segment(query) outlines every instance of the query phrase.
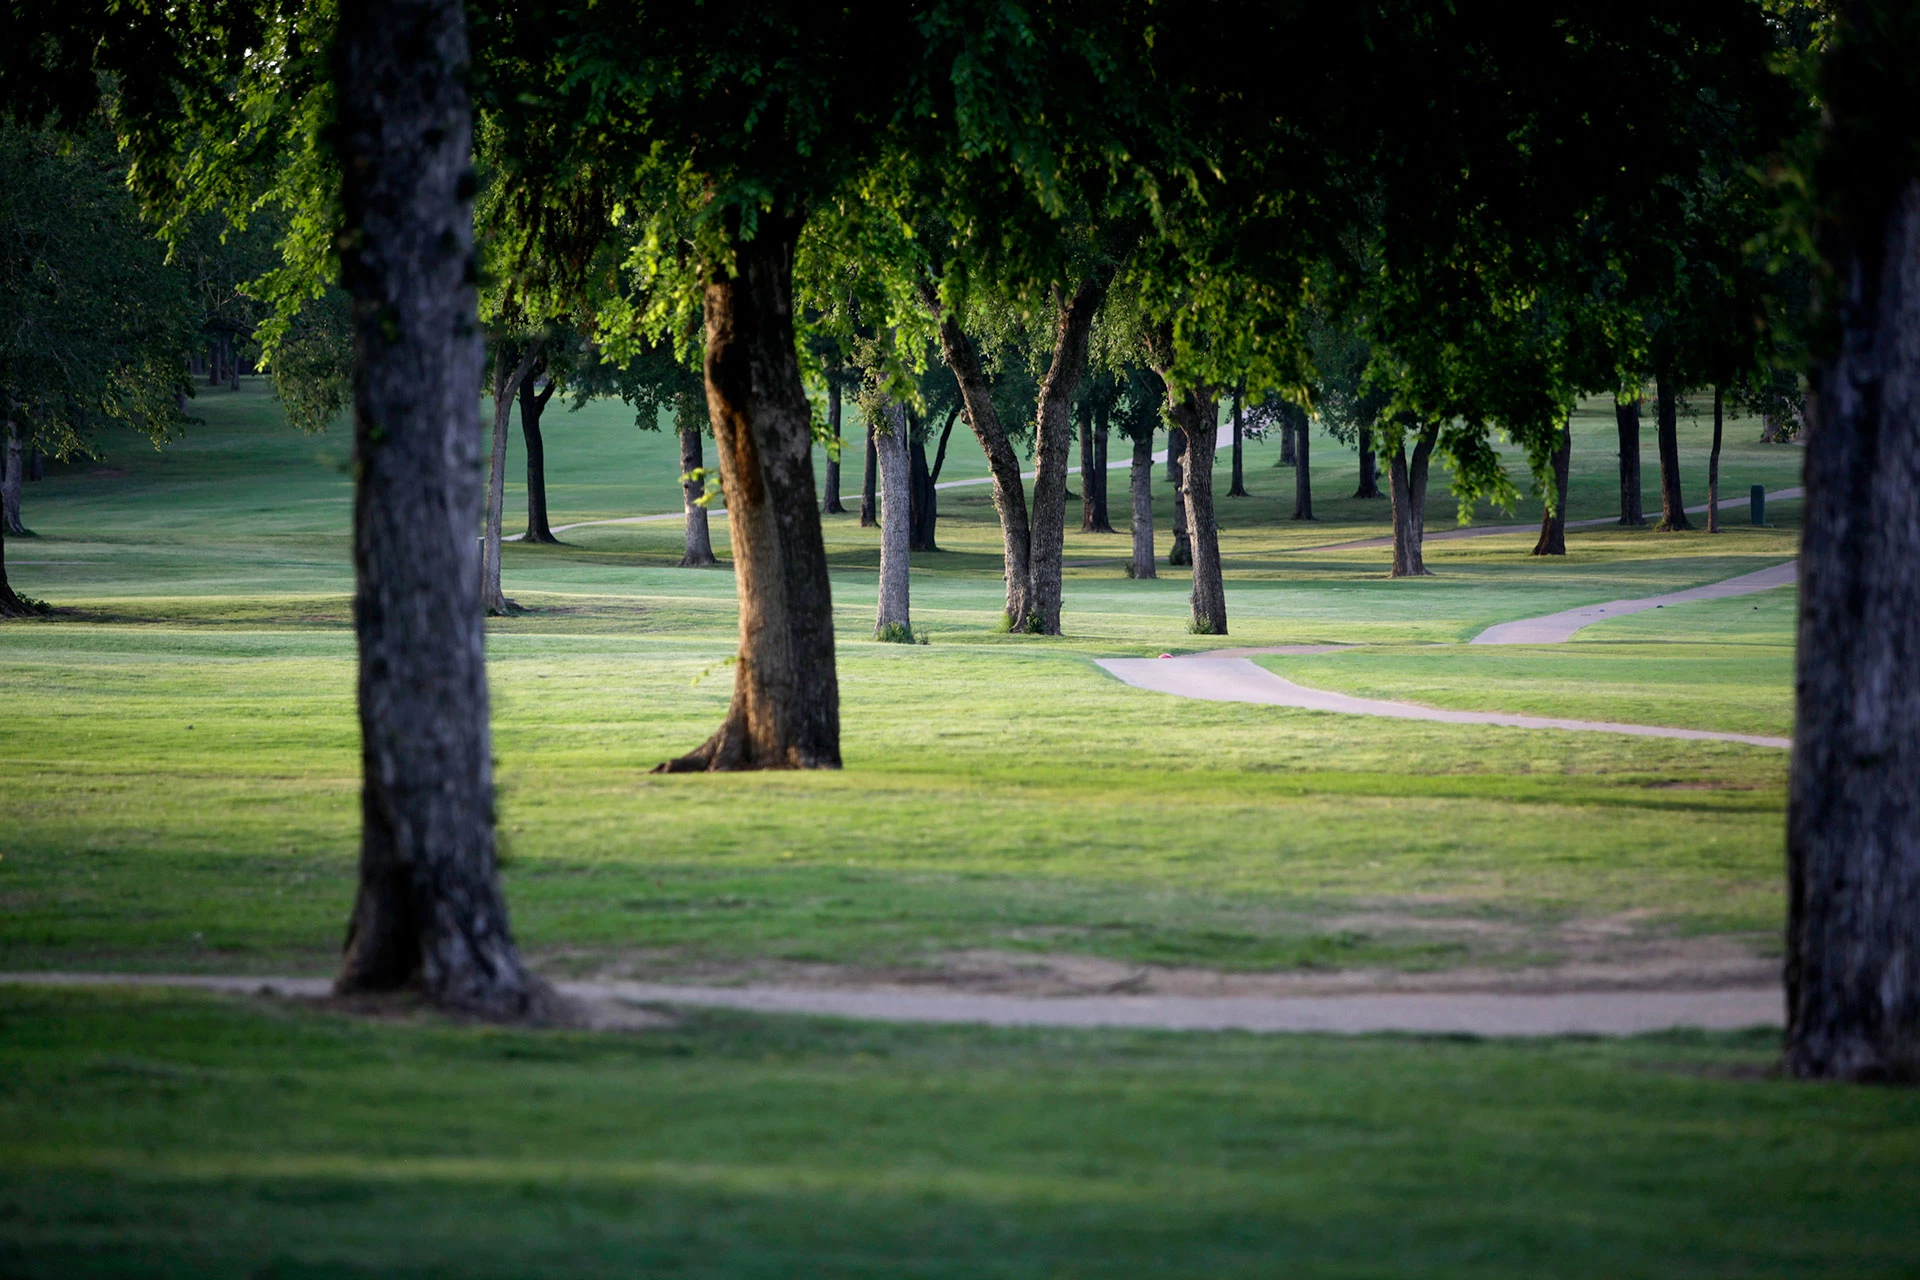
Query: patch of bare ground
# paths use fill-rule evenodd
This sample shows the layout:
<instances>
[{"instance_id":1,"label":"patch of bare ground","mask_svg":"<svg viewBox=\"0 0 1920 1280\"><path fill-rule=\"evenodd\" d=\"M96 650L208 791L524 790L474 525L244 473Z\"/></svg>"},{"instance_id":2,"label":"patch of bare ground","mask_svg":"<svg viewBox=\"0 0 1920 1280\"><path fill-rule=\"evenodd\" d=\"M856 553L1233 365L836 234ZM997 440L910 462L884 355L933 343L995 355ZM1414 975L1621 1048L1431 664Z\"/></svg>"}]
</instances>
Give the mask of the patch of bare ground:
<instances>
[{"instance_id":1,"label":"patch of bare ground","mask_svg":"<svg viewBox=\"0 0 1920 1280\"><path fill-rule=\"evenodd\" d=\"M1138 963L1067 952L972 949L933 954L924 963L868 966L774 960L694 962L657 952L547 954L541 957L541 968L602 981L620 980L726 986L747 984L820 989L935 989L989 994L1055 996L1114 994L1217 996L1295 996L1401 992L1548 994L1603 991L1693 991L1769 984L1778 980L1780 964L1737 937L1676 935L1662 931L1647 911L1568 921L1544 928L1477 918L1438 918L1381 911L1356 913L1319 922L1328 931L1364 931L1374 936L1426 942L1472 940L1472 961L1444 968L1413 970L1373 967L1240 971Z\"/></svg>"}]
</instances>

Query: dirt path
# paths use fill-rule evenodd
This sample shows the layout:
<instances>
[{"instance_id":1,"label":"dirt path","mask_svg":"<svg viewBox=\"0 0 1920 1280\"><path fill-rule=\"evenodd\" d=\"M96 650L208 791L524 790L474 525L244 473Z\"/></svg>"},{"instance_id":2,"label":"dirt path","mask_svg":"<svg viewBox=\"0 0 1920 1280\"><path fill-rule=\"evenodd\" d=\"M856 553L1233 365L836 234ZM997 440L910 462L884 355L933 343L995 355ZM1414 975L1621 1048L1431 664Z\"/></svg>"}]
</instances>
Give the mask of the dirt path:
<instances>
[{"instance_id":1,"label":"dirt path","mask_svg":"<svg viewBox=\"0 0 1920 1280\"><path fill-rule=\"evenodd\" d=\"M1640 599L1614 601L1567 610L1558 613L1495 625L1474 637L1470 643L1478 645L1551 644L1564 643L1580 630L1601 621L1671 605L1741 596L1793 584L1797 577L1797 562L1790 562L1701 587Z\"/></svg>"},{"instance_id":2,"label":"dirt path","mask_svg":"<svg viewBox=\"0 0 1920 1280\"><path fill-rule=\"evenodd\" d=\"M712 987L616 981L558 983L561 994L590 1006L691 1006L882 1021L1013 1026L1354 1034L1386 1032L1495 1036L1628 1035L1678 1028L1730 1030L1783 1024L1783 998L1777 985L1686 991L1596 991L1538 995L1482 992L1391 993L1282 997L1244 996L1104 995L1053 997L967 993L908 987L854 989L759 986ZM156 986L314 998L328 994L326 979L171 975L27 973L0 975L0 985L65 986Z\"/></svg>"},{"instance_id":3,"label":"dirt path","mask_svg":"<svg viewBox=\"0 0 1920 1280\"><path fill-rule=\"evenodd\" d=\"M1438 529L1424 534L1424 542L1443 541L1508 534L1533 534L1539 531L1539 522L1535 523ZM1394 539L1386 536L1299 548L1290 548L1291 552L1359 549L1389 547ZM1617 517L1609 516L1568 522L1567 529L1578 529L1620 524ZM1786 501L1804 497L1804 488L1796 486L1768 492L1768 502ZM1721 499L1717 506L1722 510L1733 509L1748 504L1749 496ZM1700 514L1707 511L1708 503L1683 508L1687 514Z\"/></svg>"}]
</instances>

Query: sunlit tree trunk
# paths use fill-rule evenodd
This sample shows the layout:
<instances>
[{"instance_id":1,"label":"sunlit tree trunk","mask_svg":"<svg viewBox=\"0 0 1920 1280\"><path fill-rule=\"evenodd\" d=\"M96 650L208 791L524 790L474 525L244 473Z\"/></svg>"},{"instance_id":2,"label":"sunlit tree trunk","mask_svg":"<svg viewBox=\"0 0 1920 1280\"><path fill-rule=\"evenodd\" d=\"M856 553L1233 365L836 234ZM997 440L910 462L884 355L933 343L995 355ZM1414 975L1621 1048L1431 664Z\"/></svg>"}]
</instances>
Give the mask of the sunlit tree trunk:
<instances>
[{"instance_id":1,"label":"sunlit tree trunk","mask_svg":"<svg viewBox=\"0 0 1920 1280\"><path fill-rule=\"evenodd\" d=\"M1174 422L1181 424L1187 443L1177 504L1187 515L1193 570L1191 601L1191 628L1196 634L1227 635L1227 615L1213 496L1213 475L1217 441L1217 402L1204 391L1196 390L1174 395L1172 381L1162 374L1169 388L1169 413Z\"/></svg>"},{"instance_id":2,"label":"sunlit tree trunk","mask_svg":"<svg viewBox=\"0 0 1920 1280\"><path fill-rule=\"evenodd\" d=\"M702 433L697 425L680 426L677 431L683 499L684 549L680 567L709 567L717 564L711 541L709 508L705 504L704 453Z\"/></svg>"},{"instance_id":3,"label":"sunlit tree trunk","mask_svg":"<svg viewBox=\"0 0 1920 1280\"><path fill-rule=\"evenodd\" d=\"M877 611L874 634L876 639L898 639L911 636L909 602L912 507L909 444L909 421L903 405L888 403L885 421L876 424L875 441L881 483L881 537Z\"/></svg>"},{"instance_id":4,"label":"sunlit tree trunk","mask_svg":"<svg viewBox=\"0 0 1920 1280\"><path fill-rule=\"evenodd\" d=\"M1041 385L1037 408L1037 428L1030 542L1028 554L1029 592L1026 617L1015 619L1016 628L1045 635L1060 635L1067 466L1074 433L1070 409L1085 370L1093 319L1106 292L1103 282L1086 279L1061 304L1055 327L1052 359Z\"/></svg>"},{"instance_id":5,"label":"sunlit tree trunk","mask_svg":"<svg viewBox=\"0 0 1920 1280\"><path fill-rule=\"evenodd\" d=\"M493 411L489 473L483 539L483 574L481 587L483 608L490 615L503 615L519 611L517 605L504 596L501 565L506 452L511 411L521 385L537 361L542 343L536 340L522 349L504 340L497 345L492 383Z\"/></svg>"},{"instance_id":6,"label":"sunlit tree trunk","mask_svg":"<svg viewBox=\"0 0 1920 1280\"><path fill-rule=\"evenodd\" d=\"M1152 452L1152 438L1150 433L1143 433L1133 441L1130 472L1132 555L1129 569L1131 578L1141 579L1156 578L1151 484Z\"/></svg>"},{"instance_id":7,"label":"sunlit tree trunk","mask_svg":"<svg viewBox=\"0 0 1920 1280\"><path fill-rule=\"evenodd\" d=\"M973 343L950 314L941 318L939 333L943 356L960 387L967 422L981 445L989 465L993 495L1002 534L1005 587L1005 616L1008 626L1020 629L1028 615L1029 583L1028 567L1031 539L1025 488L1018 458L993 405L990 385Z\"/></svg>"}]
</instances>

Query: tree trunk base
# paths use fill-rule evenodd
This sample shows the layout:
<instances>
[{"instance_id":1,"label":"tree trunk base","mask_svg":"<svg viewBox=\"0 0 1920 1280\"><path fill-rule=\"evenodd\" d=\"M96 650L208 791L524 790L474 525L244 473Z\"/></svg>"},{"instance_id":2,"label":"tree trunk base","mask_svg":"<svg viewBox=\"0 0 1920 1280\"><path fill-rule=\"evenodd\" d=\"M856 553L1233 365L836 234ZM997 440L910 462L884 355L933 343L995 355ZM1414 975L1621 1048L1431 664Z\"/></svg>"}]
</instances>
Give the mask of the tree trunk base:
<instances>
[{"instance_id":1,"label":"tree trunk base","mask_svg":"<svg viewBox=\"0 0 1920 1280\"><path fill-rule=\"evenodd\" d=\"M521 540L523 544L562 545L561 541L549 530L544 529L538 530L530 529L525 532Z\"/></svg>"},{"instance_id":2,"label":"tree trunk base","mask_svg":"<svg viewBox=\"0 0 1920 1280\"><path fill-rule=\"evenodd\" d=\"M1692 531L1694 527L1685 514L1682 513L1671 519L1663 519L1653 527L1655 532L1675 532Z\"/></svg>"},{"instance_id":3,"label":"tree trunk base","mask_svg":"<svg viewBox=\"0 0 1920 1280\"><path fill-rule=\"evenodd\" d=\"M529 611L514 600L503 596L499 596L487 604L485 611L487 617L511 617L524 615Z\"/></svg>"},{"instance_id":4,"label":"tree trunk base","mask_svg":"<svg viewBox=\"0 0 1920 1280\"><path fill-rule=\"evenodd\" d=\"M710 552L702 556L697 556L692 553L688 553L677 563L677 567L688 568L696 568L717 567L719 562Z\"/></svg>"}]
</instances>

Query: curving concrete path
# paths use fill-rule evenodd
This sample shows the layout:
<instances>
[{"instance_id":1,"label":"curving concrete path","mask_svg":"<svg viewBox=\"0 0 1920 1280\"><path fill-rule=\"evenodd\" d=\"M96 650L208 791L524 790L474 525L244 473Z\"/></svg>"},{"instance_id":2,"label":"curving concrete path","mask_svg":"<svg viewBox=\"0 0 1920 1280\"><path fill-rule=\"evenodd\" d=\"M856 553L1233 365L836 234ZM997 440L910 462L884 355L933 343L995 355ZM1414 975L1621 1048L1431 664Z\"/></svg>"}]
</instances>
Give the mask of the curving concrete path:
<instances>
[{"instance_id":1,"label":"curving concrete path","mask_svg":"<svg viewBox=\"0 0 1920 1280\"><path fill-rule=\"evenodd\" d=\"M1162 995L1018 996L931 990L922 987L812 988L759 986L715 987L607 981L556 983L561 995L588 1003L717 1007L764 1013L918 1023L1290 1033L1368 1034L1385 1032L1513 1037L1639 1034L1679 1028L1734 1030L1784 1024L1784 997L1778 985L1677 991L1620 990L1540 994L1479 992L1354 994L1298 997ZM328 979L201 975L0 973L0 985L174 987L229 993L319 998L331 991Z\"/></svg>"},{"instance_id":2,"label":"curving concrete path","mask_svg":"<svg viewBox=\"0 0 1920 1280\"><path fill-rule=\"evenodd\" d=\"M1532 523L1440 529L1424 534L1423 542L1432 542L1508 534L1538 534L1539 522ZM1391 547L1392 535L1291 549L1291 553L1306 551L1319 551ZM1620 524L1617 517L1610 516L1569 522L1566 527L1570 530ZM1768 492L1768 502L1786 501L1804 497L1804 487L1795 486ZM1748 504L1749 496L1721 499L1717 505L1722 510L1734 509ZM1709 503L1684 507L1686 514L1701 514L1707 512Z\"/></svg>"},{"instance_id":3,"label":"curving concrete path","mask_svg":"<svg viewBox=\"0 0 1920 1280\"><path fill-rule=\"evenodd\" d=\"M1598 622L1671 605L1742 596L1793 584L1797 578L1797 562L1790 562L1704 586L1645 598L1614 601L1567 610L1549 615L1498 624L1475 636L1469 643L1479 645L1562 644L1579 631Z\"/></svg>"}]
</instances>

